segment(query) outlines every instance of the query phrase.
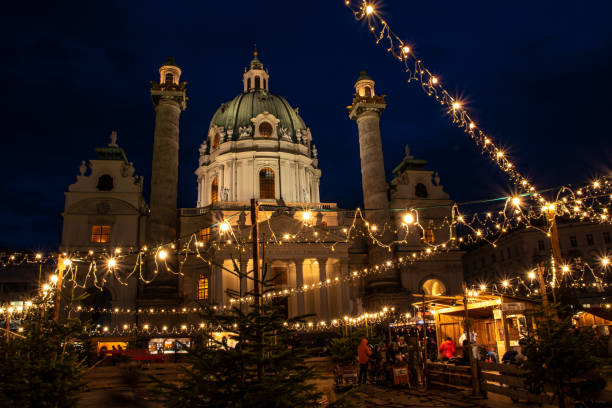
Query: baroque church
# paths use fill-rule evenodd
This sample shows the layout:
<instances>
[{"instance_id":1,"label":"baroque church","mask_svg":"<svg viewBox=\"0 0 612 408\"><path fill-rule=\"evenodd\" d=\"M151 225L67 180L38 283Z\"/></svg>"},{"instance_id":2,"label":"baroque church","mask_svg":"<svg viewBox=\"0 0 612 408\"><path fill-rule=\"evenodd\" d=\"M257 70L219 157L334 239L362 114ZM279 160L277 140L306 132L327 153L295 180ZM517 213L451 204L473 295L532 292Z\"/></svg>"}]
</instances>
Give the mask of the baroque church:
<instances>
[{"instance_id":1,"label":"baroque church","mask_svg":"<svg viewBox=\"0 0 612 408\"><path fill-rule=\"evenodd\" d=\"M256 199L260 206L257 215L261 246L261 265L274 289L289 294L280 298L290 316L307 314L324 321L392 305L406 311L416 295L458 293L463 279L462 252L455 248L424 260L385 269L380 273L355 276L368 267L413 254L427 245L448 241L450 232L444 221L450 217L451 202L435 172L426 168L426 161L413 158L406 147L406 157L393 171L393 178L389 184L385 175L379 122L386 105L384 96L375 93L375 82L364 72L358 77L348 117L358 124L355 143L359 143L365 216L372 225L390 225L406 232L401 243L386 249L375 244L365 235L350 236L355 211L341 210L336 203L320 203L319 186L322 176L314 136L304 120L285 98L270 92L270 75L256 53L243 75L243 90L234 98L221 104L213 116L199 151L198 167L194 170L197 180L197 202L193 208L177 208L180 116L187 106L186 85L181 80L182 70L171 57L159 69L159 82L152 82L151 95L156 112L150 201L142 195L143 181L112 133L109 145L96 148L96 158L82 162L76 182L68 187L63 215L62 251L86 258L95 254L134 253L143 248L158 248L147 256L128 255L117 257L122 279L102 272L106 265L98 265L99 273L89 281L93 304L134 311L189 308L205 303L220 307L232 305L228 290L243 296L253 288L251 199ZM152 320L134 313L113 316L112 324L143 324ZM418 212L421 228L408 228L401 219L411 208L427 208ZM397 239L396 232L386 228L379 240L387 242ZM178 251L186 245L198 249L186 256ZM180 324L162 316L156 323ZM157 245L163 245L163 257ZM186 314L181 321L190 321Z\"/></svg>"}]
</instances>

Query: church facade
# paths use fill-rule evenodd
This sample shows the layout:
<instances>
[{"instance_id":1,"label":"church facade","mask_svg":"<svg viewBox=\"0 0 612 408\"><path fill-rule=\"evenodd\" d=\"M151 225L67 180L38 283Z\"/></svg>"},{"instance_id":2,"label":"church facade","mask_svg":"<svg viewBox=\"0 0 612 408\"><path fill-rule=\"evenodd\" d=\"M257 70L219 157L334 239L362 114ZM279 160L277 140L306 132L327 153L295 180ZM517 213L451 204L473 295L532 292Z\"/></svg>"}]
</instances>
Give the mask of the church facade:
<instances>
[{"instance_id":1,"label":"church facade","mask_svg":"<svg viewBox=\"0 0 612 408\"><path fill-rule=\"evenodd\" d=\"M137 311L152 308L192 308L204 302L221 308L236 304L232 297L244 297L253 288L251 198L261 205L257 217L261 246L261 268L266 274L268 287L287 296L280 296L289 316L313 315L313 319L326 321L388 305L407 310L414 294L458 293L463 278L460 250L451 249L431 258L386 269L382 272L355 279L355 272L422 250L425 246L447 241L451 233L445 223L450 217L451 201L433 171L426 169L426 161L413 158L407 148L406 157L395 169L390 184L385 177L379 121L386 104L383 96L375 94L374 81L364 73L357 80L349 118L357 122L361 159L365 217L372 223L392 226L396 232L384 231L380 241L393 241L401 233L401 242L388 249L376 245L366 236L347 238L353 226L354 211L341 210L336 203L320 203L319 186L322 175L311 129L284 97L270 93L270 76L256 54L243 75L243 91L233 99L222 104L212 116L209 129L199 149L198 167L194 170L197 181L197 202L194 208L177 209L179 122L187 100L185 83L180 82L182 71L171 58L160 69L160 80L152 85L151 92L156 112L151 193L148 204L142 193L143 179L134 175L135 171L113 133L110 145L96 149L97 158L82 163L77 180L66 193L61 250L84 258L103 253L135 252L163 244L164 257L150 250L141 265L121 281L112 275L99 272L97 286L103 286L108 307ZM401 219L411 208L426 208L418 211L422 228L408 228ZM145 318L133 314L113 316L113 324L144 324ZM137 255L121 256L118 268L135 268ZM186 258L178 252L188 244L192 249Z\"/></svg>"}]
</instances>

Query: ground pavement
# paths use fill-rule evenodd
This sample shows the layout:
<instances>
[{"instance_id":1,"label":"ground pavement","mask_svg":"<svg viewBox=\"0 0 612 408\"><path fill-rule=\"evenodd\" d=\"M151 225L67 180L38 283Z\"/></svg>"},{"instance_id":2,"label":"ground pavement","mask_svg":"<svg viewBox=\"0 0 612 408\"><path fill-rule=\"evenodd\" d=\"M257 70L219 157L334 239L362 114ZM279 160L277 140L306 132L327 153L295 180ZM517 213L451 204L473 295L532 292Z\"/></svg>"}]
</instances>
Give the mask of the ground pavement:
<instances>
[{"instance_id":1,"label":"ground pavement","mask_svg":"<svg viewBox=\"0 0 612 408\"><path fill-rule=\"evenodd\" d=\"M529 407L537 407L536 405L528 404L512 403L508 397L489 393L488 399L472 399L465 393L454 391L448 391L433 389L427 391L415 389L391 388L373 385L368 385L354 391L352 400L356 407L363 408L368 407L378 407L401 408L405 407L418 408L431 408L438 407L461 408L506 408Z\"/></svg>"}]
</instances>

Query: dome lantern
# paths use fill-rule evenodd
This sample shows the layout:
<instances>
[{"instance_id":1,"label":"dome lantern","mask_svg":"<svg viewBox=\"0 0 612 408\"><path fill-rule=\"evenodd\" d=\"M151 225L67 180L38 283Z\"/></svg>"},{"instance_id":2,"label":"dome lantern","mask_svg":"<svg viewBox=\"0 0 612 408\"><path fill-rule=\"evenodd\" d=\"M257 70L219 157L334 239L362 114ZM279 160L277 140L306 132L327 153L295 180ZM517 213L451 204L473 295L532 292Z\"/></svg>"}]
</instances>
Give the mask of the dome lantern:
<instances>
[{"instance_id":1,"label":"dome lantern","mask_svg":"<svg viewBox=\"0 0 612 408\"><path fill-rule=\"evenodd\" d=\"M253 58L250 63L249 68L243 75L243 83L244 93L258 91L269 91L268 83L269 79L269 74L263 69L263 63L259 60L256 48L253 54Z\"/></svg>"}]
</instances>

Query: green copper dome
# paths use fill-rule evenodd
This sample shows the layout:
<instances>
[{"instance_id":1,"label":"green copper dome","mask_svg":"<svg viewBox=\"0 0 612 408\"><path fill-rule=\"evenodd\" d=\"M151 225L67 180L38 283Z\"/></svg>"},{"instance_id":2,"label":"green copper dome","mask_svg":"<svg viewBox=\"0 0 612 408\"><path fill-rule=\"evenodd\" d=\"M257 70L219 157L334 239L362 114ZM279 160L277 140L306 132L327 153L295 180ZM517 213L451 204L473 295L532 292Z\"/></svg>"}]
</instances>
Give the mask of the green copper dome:
<instances>
[{"instance_id":1,"label":"green copper dome","mask_svg":"<svg viewBox=\"0 0 612 408\"><path fill-rule=\"evenodd\" d=\"M219 127L223 127L226 132L229 129L233 129L233 133L232 138L236 141L239 137L239 128L245 126L252 126L251 119L262 113L267 112L275 116L280 122L276 129L286 128L293 141L297 141L296 136L296 130L304 130L307 128L303 120L298 114L283 97L260 90L240 94L230 101L223 103L213 116L210 124L209 129L215 125Z\"/></svg>"}]
</instances>

